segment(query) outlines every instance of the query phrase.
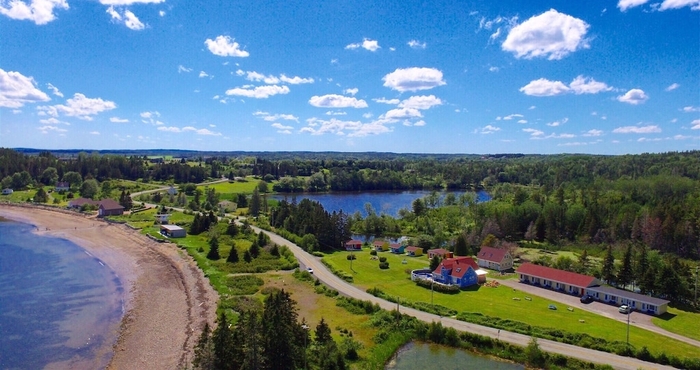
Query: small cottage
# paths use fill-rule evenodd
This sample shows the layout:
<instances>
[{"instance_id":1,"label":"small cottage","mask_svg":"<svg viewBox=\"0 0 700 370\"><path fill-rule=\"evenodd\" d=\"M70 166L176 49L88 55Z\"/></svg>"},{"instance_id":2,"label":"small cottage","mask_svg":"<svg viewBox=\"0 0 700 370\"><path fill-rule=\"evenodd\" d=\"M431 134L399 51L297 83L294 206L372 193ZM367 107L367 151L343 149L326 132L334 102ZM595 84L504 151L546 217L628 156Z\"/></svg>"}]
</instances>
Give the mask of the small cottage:
<instances>
[{"instance_id":1,"label":"small cottage","mask_svg":"<svg viewBox=\"0 0 700 370\"><path fill-rule=\"evenodd\" d=\"M507 249L494 248L483 246L477 254L477 262L479 266L498 271L505 271L513 268L513 259Z\"/></svg>"},{"instance_id":2,"label":"small cottage","mask_svg":"<svg viewBox=\"0 0 700 370\"><path fill-rule=\"evenodd\" d=\"M98 217L102 217L118 215L122 215L124 211L124 207L119 204L119 203L112 199L104 199L99 201L98 210Z\"/></svg>"},{"instance_id":3,"label":"small cottage","mask_svg":"<svg viewBox=\"0 0 700 370\"><path fill-rule=\"evenodd\" d=\"M183 228L179 226L175 225L161 225L160 228L160 232L164 235L171 238L176 238L185 237L186 235L186 230Z\"/></svg>"},{"instance_id":4,"label":"small cottage","mask_svg":"<svg viewBox=\"0 0 700 370\"><path fill-rule=\"evenodd\" d=\"M62 181L58 181L55 188L55 191L59 192L64 191L68 191L70 190L70 186L69 182Z\"/></svg>"},{"instance_id":5,"label":"small cottage","mask_svg":"<svg viewBox=\"0 0 700 370\"><path fill-rule=\"evenodd\" d=\"M389 249L389 242L385 241L375 240L373 243L373 250L378 251L376 252L388 251Z\"/></svg>"},{"instance_id":6,"label":"small cottage","mask_svg":"<svg viewBox=\"0 0 700 370\"><path fill-rule=\"evenodd\" d=\"M413 246L409 246L405 248L406 253L408 256L415 257L423 255L423 250L421 247Z\"/></svg>"},{"instance_id":7,"label":"small cottage","mask_svg":"<svg viewBox=\"0 0 700 370\"><path fill-rule=\"evenodd\" d=\"M391 253L397 254L401 254L405 253L405 246L397 243L393 243L391 244L390 245L390 249Z\"/></svg>"},{"instance_id":8,"label":"small cottage","mask_svg":"<svg viewBox=\"0 0 700 370\"><path fill-rule=\"evenodd\" d=\"M436 256L437 256L442 259L448 258L452 258L453 257L453 253L445 249L441 248L436 248L438 249L432 249L428 250L428 258L431 259Z\"/></svg>"},{"instance_id":9,"label":"small cottage","mask_svg":"<svg viewBox=\"0 0 700 370\"><path fill-rule=\"evenodd\" d=\"M346 251L361 251L362 249L362 241L353 239L345 243L345 247Z\"/></svg>"}]
</instances>

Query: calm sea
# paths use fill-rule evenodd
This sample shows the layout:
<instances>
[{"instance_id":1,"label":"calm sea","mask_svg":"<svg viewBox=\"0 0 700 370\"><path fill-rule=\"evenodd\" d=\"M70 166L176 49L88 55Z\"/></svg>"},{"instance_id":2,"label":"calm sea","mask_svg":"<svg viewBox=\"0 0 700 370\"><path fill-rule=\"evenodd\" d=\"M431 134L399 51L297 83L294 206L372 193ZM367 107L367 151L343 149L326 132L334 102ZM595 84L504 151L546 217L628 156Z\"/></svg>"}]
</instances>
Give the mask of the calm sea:
<instances>
[{"instance_id":1,"label":"calm sea","mask_svg":"<svg viewBox=\"0 0 700 370\"><path fill-rule=\"evenodd\" d=\"M0 369L39 369L51 364L60 368L105 368L111 357L111 347L116 341L116 330L123 315L123 290L118 278L110 268L78 246L67 240L32 234L33 226L19 222L2 221L0 225Z\"/></svg>"}]
</instances>

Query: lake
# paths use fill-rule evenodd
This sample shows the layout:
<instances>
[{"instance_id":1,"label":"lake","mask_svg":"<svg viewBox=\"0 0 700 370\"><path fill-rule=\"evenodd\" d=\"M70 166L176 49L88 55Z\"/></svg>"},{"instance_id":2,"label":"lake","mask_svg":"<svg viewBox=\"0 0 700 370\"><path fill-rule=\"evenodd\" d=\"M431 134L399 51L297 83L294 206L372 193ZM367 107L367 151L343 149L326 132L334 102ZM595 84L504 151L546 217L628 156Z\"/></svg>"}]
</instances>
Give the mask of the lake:
<instances>
[{"instance_id":1,"label":"lake","mask_svg":"<svg viewBox=\"0 0 700 370\"><path fill-rule=\"evenodd\" d=\"M522 370L526 368L522 365L500 361L490 358L477 355L466 351L438 345L416 342L410 342L399 350L394 358L386 365L385 369L396 370L415 370L438 369L443 370L478 369L501 370Z\"/></svg>"},{"instance_id":2,"label":"lake","mask_svg":"<svg viewBox=\"0 0 700 370\"><path fill-rule=\"evenodd\" d=\"M412 209L412 204L415 199L422 198L431 194L433 191L402 191L400 192L338 192L317 194L313 193L283 194L276 194L271 196L271 199L281 200L286 199L290 202L295 199L300 202L303 199L308 199L319 202L326 210L330 212L342 210L345 214L353 214L359 211L363 216L367 216L365 209L365 204L369 203L377 214L383 213L394 217L398 216L399 210L403 208ZM474 192L477 202L484 202L491 199L490 195L484 191ZM442 200L447 193L453 193L458 198L466 192L439 192Z\"/></svg>"},{"instance_id":3,"label":"lake","mask_svg":"<svg viewBox=\"0 0 700 370\"><path fill-rule=\"evenodd\" d=\"M0 220L0 368L5 369L74 368L105 368L111 358L111 349L116 340L117 329L123 313L123 288L115 273L102 262L68 240L32 234L34 226L22 223Z\"/></svg>"}]
</instances>

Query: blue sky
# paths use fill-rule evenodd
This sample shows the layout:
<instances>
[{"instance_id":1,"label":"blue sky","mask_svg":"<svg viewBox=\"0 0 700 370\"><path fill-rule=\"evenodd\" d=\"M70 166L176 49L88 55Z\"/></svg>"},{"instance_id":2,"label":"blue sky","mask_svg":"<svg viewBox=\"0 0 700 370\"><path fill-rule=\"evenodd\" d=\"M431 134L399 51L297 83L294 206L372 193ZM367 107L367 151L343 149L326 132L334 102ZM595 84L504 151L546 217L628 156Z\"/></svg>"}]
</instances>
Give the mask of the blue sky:
<instances>
[{"instance_id":1,"label":"blue sky","mask_svg":"<svg viewBox=\"0 0 700 370\"><path fill-rule=\"evenodd\" d=\"M540 1L437 1L422 3L404 0L301 2L279 1L85 0L0 0L0 146L56 149L166 149L272 151L378 151L428 153L580 153L617 154L700 149L700 0Z\"/></svg>"}]
</instances>

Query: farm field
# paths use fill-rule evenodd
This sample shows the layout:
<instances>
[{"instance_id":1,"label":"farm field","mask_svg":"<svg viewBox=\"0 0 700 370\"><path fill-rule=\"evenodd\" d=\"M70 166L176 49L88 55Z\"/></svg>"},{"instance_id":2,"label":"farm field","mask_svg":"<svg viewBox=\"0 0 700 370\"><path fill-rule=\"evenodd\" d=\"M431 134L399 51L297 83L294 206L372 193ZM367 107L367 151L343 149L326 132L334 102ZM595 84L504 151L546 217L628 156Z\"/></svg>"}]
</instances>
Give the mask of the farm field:
<instances>
[{"instance_id":1,"label":"farm field","mask_svg":"<svg viewBox=\"0 0 700 370\"><path fill-rule=\"evenodd\" d=\"M623 323L581 310L568 311L562 304L535 296L530 300L525 300L526 293L501 286L497 288L483 287L462 291L455 295L433 292L434 304L453 309L459 312L475 312L489 316L512 320L535 326L552 327L574 333L583 333L610 341L626 342L627 326ZM427 257L410 257L383 252L377 254L386 257L390 267L386 270L379 269L377 260L371 260L367 249L362 252L355 252L357 259L353 261L353 271L350 270L350 262L346 257L349 252L338 252L325 256L323 260L338 270L351 274L354 279L354 284L363 289L378 288L390 295L394 295L413 302L431 302L431 290L416 286L410 279L410 269L428 267ZM637 348L647 346L652 353L663 353L692 358L697 357L697 348L666 337L663 341L653 340L658 335L636 327L630 327L630 343ZM558 310L547 309L550 304L556 305ZM408 262L402 265L404 259Z\"/></svg>"}]
</instances>

